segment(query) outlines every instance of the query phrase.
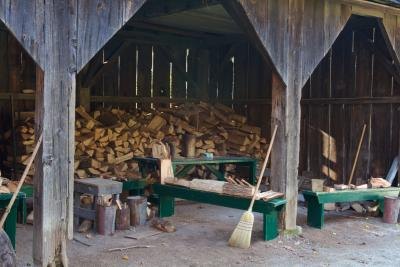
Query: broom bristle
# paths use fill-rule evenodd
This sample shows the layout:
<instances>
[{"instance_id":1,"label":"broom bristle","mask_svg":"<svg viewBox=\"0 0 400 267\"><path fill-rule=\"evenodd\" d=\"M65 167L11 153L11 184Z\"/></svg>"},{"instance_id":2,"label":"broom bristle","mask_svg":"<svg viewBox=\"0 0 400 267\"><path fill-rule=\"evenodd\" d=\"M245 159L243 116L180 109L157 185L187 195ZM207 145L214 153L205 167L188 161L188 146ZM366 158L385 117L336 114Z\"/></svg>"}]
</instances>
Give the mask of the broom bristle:
<instances>
[{"instance_id":1,"label":"broom bristle","mask_svg":"<svg viewBox=\"0 0 400 267\"><path fill-rule=\"evenodd\" d=\"M229 245L233 247L236 247L246 249L250 247L252 232L253 225L254 221L254 216L252 212L248 211L246 211L242 216L237 226L233 232L229 240Z\"/></svg>"}]
</instances>

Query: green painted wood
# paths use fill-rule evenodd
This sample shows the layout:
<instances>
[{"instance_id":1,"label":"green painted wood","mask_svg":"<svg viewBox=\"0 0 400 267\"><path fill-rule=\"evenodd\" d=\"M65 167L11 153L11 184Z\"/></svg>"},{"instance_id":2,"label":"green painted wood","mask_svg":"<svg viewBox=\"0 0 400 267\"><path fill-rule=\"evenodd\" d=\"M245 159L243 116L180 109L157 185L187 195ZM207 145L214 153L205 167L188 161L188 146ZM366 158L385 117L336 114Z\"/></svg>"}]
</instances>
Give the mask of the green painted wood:
<instances>
[{"instance_id":1,"label":"green painted wood","mask_svg":"<svg viewBox=\"0 0 400 267\"><path fill-rule=\"evenodd\" d=\"M400 188L394 187L388 188L373 188L369 189L349 190L344 190L332 192L321 192L303 191L303 195L307 200L307 196L316 196L318 199L318 203L322 204L326 203L347 202L359 201L376 200L380 200L387 196L392 196L397 197L400 192Z\"/></svg>"},{"instance_id":2,"label":"green painted wood","mask_svg":"<svg viewBox=\"0 0 400 267\"><path fill-rule=\"evenodd\" d=\"M205 203L239 209L246 210L248 209L251 200L246 198L242 198L231 196L210 192L197 190L181 187L169 185L154 184L153 186L154 192L160 195L168 196L172 196L177 198L181 198L198 202ZM269 212L282 207L286 204L286 200L281 198L266 201L260 200L256 200L254 206L253 211L261 213Z\"/></svg>"},{"instance_id":3,"label":"green painted wood","mask_svg":"<svg viewBox=\"0 0 400 267\"><path fill-rule=\"evenodd\" d=\"M278 235L278 210L276 209L268 213L264 213L263 216L263 236L264 240L271 240L275 239Z\"/></svg>"},{"instance_id":4,"label":"green painted wood","mask_svg":"<svg viewBox=\"0 0 400 267\"><path fill-rule=\"evenodd\" d=\"M15 201L5 222L4 226L4 230L7 234L15 250L16 229L17 219L18 210L18 206L20 202L20 199L25 199L26 197L25 193L20 192L17 197L16 201ZM6 208L9 203L11 199L13 194L9 193L10 194L0 194L0 209Z\"/></svg>"},{"instance_id":5,"label":"green painted wood","mask_svg":"<svg viewBox=\"0 0 400 267\"><path fill-rule=\"evenodd\" d=\"M317 228L322 229L322 228L324 224L324 205L318 202L318 197L314 195L308 194L304 194L304 196L307 202L307 223L309 226Z\"/></svg>"},{"instance_id":6,"label":"green painted wood","mask_svg":"<svg viewBox=\"0 0 400 267\"><path fill-rule=\"evenodd\" d=\"M175 209L175 199L172 197L162 194L159 197L159 214L160 218L165 217L169 217L173 215L174 215Z\"/></svg>"},{"instance_id":7,"label":"green painted wood","mask_svg":"<svg viewBox=\"0 0 400 267\"><path fill-rule=\"evenodd\" d=\"M250 199L241 198L232 196L223 195L211 192L202 191L169 185L154 184L153 187L154 191L159 197L159 213L160 217L166 217L174 215L174 197L205 203L238 209L247 210L250 203ZM258 200L254 203L253 212L258 212L263 214L263 236L264 240L271 240L277 237L278 233L278 214L286 204L286 200L281 198L268 201Z\"/></svg>"},{"instance_id":8,"label":"green painted wood","mask_svg":"<svg viewBox=\"0 0 400 267\"><path fill-rule=\"evenodd\" d=\"M144 179L138 179L140 180L136 180L126 181L122 182L122 190L125 191L129 191L129 194L130 196L135 195L141 195L142 192L146 185L146 180Z\"/></svg>"},{"instance_id":9,"label":"green painted wood","mask_svg":"<svg viewBox=\"0 0 400 267\"><path fill-rule=\"evenodd\" d=\"M217 176L219 180L224 180L224 171L223 164L234 164L248 166L249 168L249 177L250 183L255 183L256 179L256 174L257 160L253 158L247 157L214 157L213 159L199 158L184 158L176 159L172 160L172 165L174 169L175 175L178 178L186 176L189 171L196 165L202 165L209 169L211 172ZM144 179L147 174L147 170L156 168L160 162L157 158L147 157L134 157L133 159L138 162L140 170ZM184 166L181 170L177 171L177 166ZM218 169L214 168L214 165L219 165Z\"/></svg>"},{"instance_id":10,"label":"green painted wood","mask_svg":"<svg viewBox=\"0 0 400 267\"><path fill-rule=\"evenodd\" d=\"M390 196L395 197L399 196L400 188L394 187L388 188L380 188L356 190L346 190L331 192L321 192L303 191L303 195L307 203L307 223L309 226L321 229L324 225L324 204L327 203L348 202L361 201L374 200L379 201L381 211L383 211L383 200L385 196Z\"/></svg>"},{"instance_id":11,"label":"green painted wood","mask_svg":"<svg viewBox=\"0 0 400 267\"><path fill-rule=\"evenodd\" d=\"M122 182L122 190L127 190L125 191L134 190L138 190L143 189L146 185L146 180L144 179L139 179L141 180L136 180L126 181Z\"/></svg>"}]
</instances>

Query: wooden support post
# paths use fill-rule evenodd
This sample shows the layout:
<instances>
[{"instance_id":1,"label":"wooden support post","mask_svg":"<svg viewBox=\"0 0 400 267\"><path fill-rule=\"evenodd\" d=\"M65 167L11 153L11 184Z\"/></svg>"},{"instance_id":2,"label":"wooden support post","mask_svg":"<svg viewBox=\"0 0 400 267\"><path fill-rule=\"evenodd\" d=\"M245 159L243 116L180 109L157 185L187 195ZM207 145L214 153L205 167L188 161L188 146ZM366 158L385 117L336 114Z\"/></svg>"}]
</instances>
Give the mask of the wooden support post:
<instances>
[{"instance_id":1,"label":"wooden support post","mask_svg":"<svg viewBox=\"0 0 400 267\"><path fill-rule=\"evenodd\" d=\"M72 211L73 199L74 143L75 100L76 52L74 41L76 32L74 20L74 10L70 8L70 2L59 1L52 4L47 2L43 7L48 18L44 24L46 39L44 43L44 50L53 53L42 62L42 70L37 67L36 79L37 83L36 94L36 112L35 116L36 128L36 137L40 136L40 131L43 135L43 145L36 162L34 182L35 189L34 198L34 206L33 257L35 266L52 266L56 264L68 265L66 253L66 238L72 239L73 215Z\"/></svg>"},{"instance_id":2,"label":"wooden support post","mask_svg":"<svg viewBox=\"0 0 400 267\"><path fill-rule=\"evenodd\" d=\"M79 101L80 105L84 107L87 112L90 112L90 102L91 104L90 95L90 88L87 88L83 87L79 89Z\"/></svg>"},{"instance_id":3,"label":"wooden support post","mask_svg":"<svg viewBox=\"0 0 400 267\"><path fill-rule=\"evenodd\" d=\"M300 135L300 98L299 94L285 88L278 76L274 72L272 80L272 125L278 125L278 130L274 147L272 152L271 173L271 186L274 191L284 192L288 202L285 209L284 218L281 218L281 225L284 223L286 230L292 230L296 229L297 206L298 186L298 171L299 157Z\"/></svg>"}]
</instances>

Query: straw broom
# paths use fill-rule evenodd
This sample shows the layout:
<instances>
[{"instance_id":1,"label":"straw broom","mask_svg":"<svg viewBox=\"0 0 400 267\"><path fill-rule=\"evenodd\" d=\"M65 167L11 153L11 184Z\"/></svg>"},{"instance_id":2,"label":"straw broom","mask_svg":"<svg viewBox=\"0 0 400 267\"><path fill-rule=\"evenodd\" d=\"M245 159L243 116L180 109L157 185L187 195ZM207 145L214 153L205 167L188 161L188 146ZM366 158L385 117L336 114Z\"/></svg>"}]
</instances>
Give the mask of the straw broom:
<instances>
[{"instance_id":1,"label":"straw broom","mask_svg":"<svg viewBox=\"0 0 400 267\"><path fill-rule=\"evenodd\" d=\"M253 226L254 222L254 216L252 212L253 207L257 193L261 183L262 177L265 171L270 155L271 151L275 138L277 130L277 124L274 129L270 144L258 179L253 197L252 197L250 205L248 209L242 216L237 226L233 232L229 240L229 245L233 247L243 248L246 249L250 247L252 231Z\"/></svg>"}]
</instances>

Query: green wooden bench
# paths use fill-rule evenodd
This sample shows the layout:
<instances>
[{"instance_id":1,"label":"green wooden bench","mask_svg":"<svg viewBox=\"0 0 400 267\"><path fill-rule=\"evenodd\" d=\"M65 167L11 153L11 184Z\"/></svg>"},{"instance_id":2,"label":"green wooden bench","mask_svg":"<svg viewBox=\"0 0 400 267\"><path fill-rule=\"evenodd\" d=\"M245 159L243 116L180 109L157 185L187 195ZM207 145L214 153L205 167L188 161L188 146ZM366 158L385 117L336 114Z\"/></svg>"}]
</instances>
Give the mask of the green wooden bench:
<instances>
[{"instance_id":1,"label":"green wooden bench","mask_svg":"<svg viewBox=\"0 0 400 267\"><path fill-rule=\"evenodd\" d=\"M307 203L307 223L309 226L321 229L324 225L324 204L327 203L353 202L356 201L380 201L380 209L383 210L383 200L385 196L390 196L395 197L399 196L400 188L394 187L388 188L363 189L355 190L346 190L331 192L321 192L303 191L303 195Z\"/></svg>"},{"instance_id":2,"label":"green wooden bench","mask_svg":"<svg viewBox=\"0 0 400 267\"><path fill-rule=\"evenodd\" d=\"M177 186L169 185L154 184L153 187L154 192L159 196L159 213L160 217L168 217L174 215L174 198L179 198L193 201L238 209L247 210L250 203L250 199L231 196L210 192L195 190ZM268 201L258 200L254 204L253 212L263 213L263 236L264 240L272 240L278 236L278 214L286 204L286 200L281 198Z\"/></svg>"},{"instance_id":3,"label":"green wooden bench","mask_svg":"<svg viewBox=\"0 0 400 267\"><path fill-rule=\"evenodd\" d=\"M201 165L205 167L209 170L221 181L225 180L225 165L229 164L233 164L239 166L247 166L249 171L248 180L250 183L254 184L256 180L256 174L257 160L253 158L247 157L219 157L219 156L211 159L201 158L177 158L172 160L172 165L174 172L175 177L180 178L186 176L191 169L196 166ZM138 162L139 168L143 178L147 178L146 177L149 171L157 170L160 161L156 158L148 157L136 157L132 159Z\"/></svg>"},{"instance_id":4,"label":"green wooden bench","mask_svg":"<svg viewBox=\"0 0 400 267\"><path fill-rule=\"evenodd\" d=\"M128 191L129 195L132 196L142 195L143 193L143 191L146 186L146 179L140 179L136 180L122 181L123 186L122 189L124 191Z\"/></svg>"},{"instance_id":5,"label":"green wooden bench","mask_svg":"<svg viewBox=\"0 0 400 267\"><path fill-rule=\"evenodd\" d=\"M4 225L4 230L7 234L15 250L16 231L17 217L18 212L17 212L19 204L24 202L26 198L26 194L22 192L20 192L9 213ZM11 199L13 194L9 193L10 194L0 194L0 209L5 209L8 205Z\"/></svg>"}]
</instances>

